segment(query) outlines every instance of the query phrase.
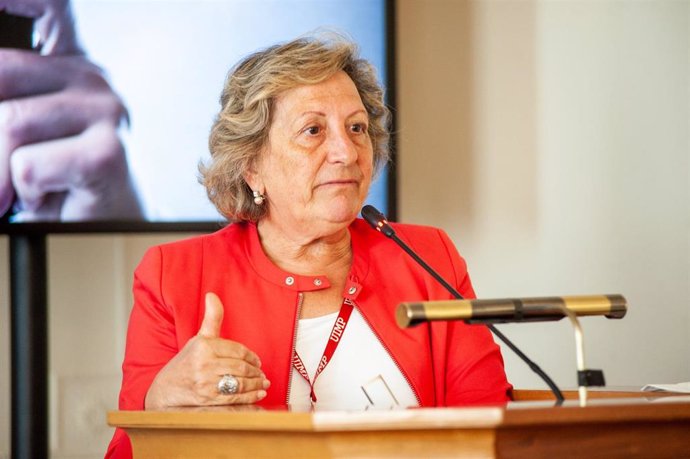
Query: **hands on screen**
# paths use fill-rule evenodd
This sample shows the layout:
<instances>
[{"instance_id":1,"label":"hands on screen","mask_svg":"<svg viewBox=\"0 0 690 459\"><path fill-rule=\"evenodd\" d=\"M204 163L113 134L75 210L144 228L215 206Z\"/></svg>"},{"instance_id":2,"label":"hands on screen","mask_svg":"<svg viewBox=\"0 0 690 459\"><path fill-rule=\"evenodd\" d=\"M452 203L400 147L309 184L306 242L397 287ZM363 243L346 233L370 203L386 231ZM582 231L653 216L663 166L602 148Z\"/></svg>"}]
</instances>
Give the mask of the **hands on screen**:
<instances>
[{"instance_id":1,"label":"hands on screen","mask_svg":"<svg viewBox=\"0 0 690 459\"><path fill-rule=\"evenodd\" d=\"M35 17L37 30L41 38L40 52L0 49L0 215L4 214L14 202L19 211L14 219L19 221L56 220L76 221L100 219L141 218L142 210L129 173L121 129L126 127L128 120L126 107L108 83L102 70L86 58L77 40L68 0L0 0L0 7L13 14Z\"/></svg>"},{"instance_id":2,"label":"hands on screen","mask_svg":"<svg viewBox=\"0 0 690 459\"><path fill-rule=\"evenodd\" d=\"M146 396L145 406L147 410L164 408L174 406L199 406L245 404L251 404L263 399L270 384L261 370L259 358L242 344L232 341L220 338L220 329L223 317L223 305L214 293L206 293L205 314L198 334L187 342L183 349L163 367L154 380ZM220 379L225 373L235 376L239 383L239 389L235 395L223 395L218 392L217 385Z\"/></svg>"},{"instance_id":3,"label":"hands on screen","mask_svg":"<svg viewBox=\"0 0 690 459\"><path fill-rule=\"evenodd\" d=\"M5 10L9 13L14 15L34 18L34 28L40 38L40 46L42 54L51 55L65 55L84 54L77 39L71 7L71 0L0 0L0 11Z\"/></svg>"}]
</instances>

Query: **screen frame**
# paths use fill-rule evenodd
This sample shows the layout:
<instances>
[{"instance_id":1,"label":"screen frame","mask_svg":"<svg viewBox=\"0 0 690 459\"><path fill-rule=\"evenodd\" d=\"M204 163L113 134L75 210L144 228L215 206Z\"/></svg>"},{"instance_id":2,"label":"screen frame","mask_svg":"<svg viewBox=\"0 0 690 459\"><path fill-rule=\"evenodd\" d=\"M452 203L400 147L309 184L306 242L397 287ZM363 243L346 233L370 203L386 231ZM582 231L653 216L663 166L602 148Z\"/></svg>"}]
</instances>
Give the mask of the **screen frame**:
<instances>
[{"instance_id":1,"label":"screen frame","mask_svg":"<svg viewBox=\"0 0 690 459\"><path fill-rule=\"evenodd\" d=\"M216 231L232 223L226 220L157 222L142 220L105 220L101 221L67 222L58 221L24 222L10 223L6 221L0 221L0 235L80 234L129 233L186 233L195 232L206 233ZM384 5L386 54L385 59L387 68L385 85L386 91L385 101L391 112L390 127L390 159L384 172L387 180L387 216L390 221L395 221L397 217L397 185L396 116L397 99L396 90L396 17L395 0L385 0Z\"/></svg>"}]
</instances>

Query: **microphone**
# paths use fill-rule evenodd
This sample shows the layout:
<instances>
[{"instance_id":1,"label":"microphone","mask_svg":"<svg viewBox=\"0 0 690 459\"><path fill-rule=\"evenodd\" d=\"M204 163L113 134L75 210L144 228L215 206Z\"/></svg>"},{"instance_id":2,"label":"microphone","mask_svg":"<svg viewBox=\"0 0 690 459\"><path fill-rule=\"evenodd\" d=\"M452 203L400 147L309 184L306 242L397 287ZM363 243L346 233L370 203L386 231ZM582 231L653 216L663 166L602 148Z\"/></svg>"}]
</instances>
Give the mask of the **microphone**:
<instances>
[{"instance_id":1,"label":"microphone","mask_svg":"<svg viewBox=\"0 0 690 459\"><path fill-rule=\"evenodd\" d=\"M624 317L627 311L626 299L620 295L574 296L530 298L434 301L414 302L401 303L398 307L396 315L396 321L401 328L411 327L427 321L446 320L463 320L469 323L494 323L543 321L548 320L559 320L566 316L563 307L578 316L603 315L611 319L619 319Z\"/></svg>"},{"instance_id":2,"label":"microphone","mask_svg":"<svg viewBox=\"0 0 690 459\"><path fill-rule=\"evenodd\" d=\"M395 232L386 219L384 214L374 207L370 205L366 205L362 208L361 213L364 219L375 229L381 232L388 237L392 237L395 236Z\"/></svg>"},{"instance_id":3,"label":"microphone","mask_svg":"<svg viewBox=\"0 0 690 459\"><path fill-rule=\"evenodd\" d=\"M371 205L365 205L361 211L362 217L375 229L391 239L399 246L430 274L448 291L457 299L463 300L462 295L436 272L396 235L395 231L386 219L384 214ZM549 376L535 363L530 359L502 333L491 324L487 324L488 329L505 344L543 380L553 393L557 400L558 405L564 401L564 397L561 391Z\"/></svg>"}]
</instances>

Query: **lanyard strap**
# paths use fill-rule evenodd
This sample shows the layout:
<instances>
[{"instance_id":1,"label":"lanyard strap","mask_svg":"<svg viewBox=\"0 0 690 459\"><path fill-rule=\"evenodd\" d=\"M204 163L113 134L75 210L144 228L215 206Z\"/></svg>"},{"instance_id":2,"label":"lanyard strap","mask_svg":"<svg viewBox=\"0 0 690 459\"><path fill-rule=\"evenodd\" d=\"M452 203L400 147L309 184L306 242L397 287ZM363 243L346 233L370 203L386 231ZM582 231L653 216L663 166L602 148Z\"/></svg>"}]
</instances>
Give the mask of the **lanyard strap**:
<instances>
[{"instance_id":1,"label":"lanyard strap","mask_svg":"<svg viewBox=\"0 0 690 459\"><path fill-rule=\"evenodd\" d=\"M316 403L317 399L314 390L314 386L317 378L329 363L339 344L342 335L346 327L352 312L354 304L349 298L344 298L340 311L331 331L329 338L314 376L313 380L310 379L302 360L295 349L292 360L292 364L301 376L306 380L310 387L310 396L312 403Z\"/></svg>"}]
</instances>

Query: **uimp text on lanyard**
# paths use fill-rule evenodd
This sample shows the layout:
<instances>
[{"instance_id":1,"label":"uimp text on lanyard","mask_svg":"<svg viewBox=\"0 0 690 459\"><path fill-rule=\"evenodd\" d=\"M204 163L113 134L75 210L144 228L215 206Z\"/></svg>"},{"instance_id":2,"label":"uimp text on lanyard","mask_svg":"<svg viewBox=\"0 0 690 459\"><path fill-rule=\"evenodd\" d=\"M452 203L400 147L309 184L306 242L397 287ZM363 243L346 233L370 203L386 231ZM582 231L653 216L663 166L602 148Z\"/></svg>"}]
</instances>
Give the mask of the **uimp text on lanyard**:
<instances>
[{"instance_id":1,"label":"uimp text on lanyard","mask_svg":"<svg viewBox=\"0 0 690 459\"><path fill-rule=\"evenodd\" d=\"M319 364L312 380L310 379L303 362L296 350L293 355L292 362L294 367L302 377L306 380L310 387L310 396L312 404L317 402L317 398L314 390L314 386L318 377L328 364L335 352L339 344L342 335L346 327L354 307L354 303L349 298L344 298L341 308L334 324Z\"/></svg>"}]
</instances>

